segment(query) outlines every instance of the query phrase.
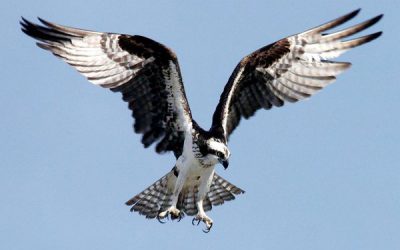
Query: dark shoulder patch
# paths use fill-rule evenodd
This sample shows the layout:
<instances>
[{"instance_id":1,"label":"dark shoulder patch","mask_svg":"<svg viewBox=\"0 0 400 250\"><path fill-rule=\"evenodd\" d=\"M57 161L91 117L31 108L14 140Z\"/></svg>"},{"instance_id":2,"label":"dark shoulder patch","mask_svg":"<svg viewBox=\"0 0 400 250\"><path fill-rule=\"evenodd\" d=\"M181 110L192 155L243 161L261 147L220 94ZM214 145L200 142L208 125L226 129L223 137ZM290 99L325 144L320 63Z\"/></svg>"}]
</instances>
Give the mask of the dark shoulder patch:
<instances>
[{"instance_id":1,"label":"dark shoulder patch","mask_svg":"<svg viewBox=\"0 0 400 250\"><path fill-rule=\"evenodd\" d=\"M266 68L273 64L273 63L281 58L286 54L290 52L290 44L289 40L286 38L278 41L272 44L263 47L259 49L247 57L246 60L250 65L260 67Z\"/></svg>"},{"instance_id":2,"label":"dark shoulder patch","mask_svg":"<svg viewBox=\"0 0 400 250\"><path fill-rule=\"evenodd\" d=\"M154 57L158 60L163 61L167 61L171 60L176 61L176 55L170 49L163 45L149 38L137 35L133 36L125 35L121 35L119 38L118 43L121 48L122 49L129 52L131 54L137 55L139 57L146 58Z\"/></svg>"}]
</instances>

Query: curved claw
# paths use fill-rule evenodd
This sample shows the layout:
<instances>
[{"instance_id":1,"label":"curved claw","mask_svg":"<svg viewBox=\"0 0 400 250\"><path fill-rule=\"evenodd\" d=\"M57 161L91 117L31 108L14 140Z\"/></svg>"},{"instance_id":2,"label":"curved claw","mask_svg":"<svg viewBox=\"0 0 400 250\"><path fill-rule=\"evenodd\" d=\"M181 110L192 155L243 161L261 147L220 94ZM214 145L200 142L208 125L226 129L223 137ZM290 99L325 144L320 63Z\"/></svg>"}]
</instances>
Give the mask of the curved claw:
<instances>
[{"instance_id":1,"label":"curved claw","mask_svg":"<svg viewBox=\"0 0 400 250\"><path fill-rule=\"evenodd\" d=\"M195 217L192 219L192 225L195 226L196 226L195 223L197 220L197 226L200 224L201 220Z\"/></svg>"},{"instance_id":2,"label":"curved claw","mask_svg":"<svg viewBox=\"0 0 400 250\"><path fill-rule=\"evenodd\" d=\"M201 230L205 233L209 233L213 225L212 222L209 226L207 225L206 224L206 229Z\"/></svg>"},{"instance_id":3,"label":"curved claw","mask_svg":"<svg viewBox=\"0 0 400 250\"><path fill-rule=\"evenodd\" d=\"M162 221L164 220L169 217L160 218L162 217L158 216L157 215L157 219L159 223L164 224L166 223L166 221Z\"/></svg>"},{"instance_id":4,"label":"curved claw","mask_svg":"<svg viewBox=\"0 0 400 250\"><path fill-rule=\"evenodd\" d=\"M177 221L178 222L180 222L183 217L184 217L182 213L180 213L178 218Z\"/></svg>"}]
</instances>

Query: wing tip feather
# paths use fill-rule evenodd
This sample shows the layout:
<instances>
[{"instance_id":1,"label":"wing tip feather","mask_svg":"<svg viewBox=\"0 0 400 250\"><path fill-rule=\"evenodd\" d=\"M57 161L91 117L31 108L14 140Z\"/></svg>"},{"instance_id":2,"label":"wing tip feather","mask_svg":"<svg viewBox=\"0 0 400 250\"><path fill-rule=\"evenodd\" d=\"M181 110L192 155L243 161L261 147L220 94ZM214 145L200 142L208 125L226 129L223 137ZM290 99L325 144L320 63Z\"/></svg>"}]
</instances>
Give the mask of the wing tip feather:
<instances>
[{"instance_id":1,"label":"wing tip feather","mask_svg":"<svg viewBox=\"0 0 400 250\"><path fill-rule=\"evenodd\" d=\"M373 25L379 21L383 18L384 14L380 14L374 17L369 20L368 19L369 25L368 27Z\"/></svg>"},{"instance_id":2,"label":"wing tip feather","mask_svg":"<svg viewBox=\"0 0 400 250\"><path fill-rule=\"evenodd\" d=\"M302 33L303 34L313 34L320 33L327 30L334 28L352 19L356 16L358 15L361 10L361 8L359 8L349 13L337 18L330 21L326 23L310 29Z\"/></svg>"},{"instance_id":3,"label":"wing tip feather","mask_svg":"<svg viewBox=\"0 0 400 250\"><path fill-rule=\"evenodd\" d=\"M380 32L376 32L367 36L370 38L368 38L368 42L376 39L382 35L383 33L383 31L378 31Z\"/></svg>"},{"instance_id":4,"label":"wing tip feather","mask_svg":"<svg viewBox=\"0 0 400 250\"><path fill-rule=\"evenodd\" d=\"M347 14L342 17L344 19L346 20L343 22L345 22L353 18L359 14L361 10L361 8L358 8L354 10Z\"/></svg>"},{"instance_id":5,"label":"wing tip feather","mask_svg":"<svg viewBox=\"0 0 400 250\"><path fill-rule=\"evenodd\" d=\"M349 14L355 13L354 14L354 16L353 17L357 15L361 10L363 8L360 8L356 9Z\"/></svg>"},{"instance_id":6,"label":"wing tip feather","mask_svg":"<svg viewBox=\"0 0 400 250\"><path fill-rule=\"evenodd\" d=\"M43 24L47 26L50 26L51 23L42 18L38 16L37 15L37 19Z\"/></svg>"},{"instance_id":7,"label":"wing tip feather","mask_svg":"<svg viewBox=\"0 0 400 250\"><path fill-rule=\"evenodd\" d=\"M383 33L384 32L381 31L377 32L370 34L357 38L350 40L345 41L342 43L346 46L345 47L351 48L359 46L372 41L376 39L382 35Z\"/></svg>"},{"instance_id":8,"label":"wing tip feather","mask_svg":"<svg viewBox=\"0 0 400 250\"><path fill-rule=\"evenodd\" d=\"M51 46L50 45L38 42L35 44L40 48L42 49L51 51Z\"/></svg>"}]
</instances>

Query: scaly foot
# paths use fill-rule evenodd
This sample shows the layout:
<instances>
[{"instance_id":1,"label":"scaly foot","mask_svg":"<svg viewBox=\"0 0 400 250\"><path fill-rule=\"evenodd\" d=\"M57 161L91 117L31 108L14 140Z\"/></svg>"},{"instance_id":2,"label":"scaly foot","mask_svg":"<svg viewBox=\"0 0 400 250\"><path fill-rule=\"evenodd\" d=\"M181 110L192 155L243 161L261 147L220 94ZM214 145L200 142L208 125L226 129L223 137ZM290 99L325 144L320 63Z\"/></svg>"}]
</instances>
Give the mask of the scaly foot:
<instances>
[{"instance_id":1,"label":"scaly foot","mask_svg":"<svg viewBox=\"0 0 400 250\"><path fill-rule=\"evenodd\" d=\"M172 221L173 220L178 219L178 223L183 217L183 213L181 213L181 211L174 206L171 206L166 210L158 214L157 218L160 223L165 223L165 221L163 221L166 217L167 219L169 215Z\"/></svg>"},{"instance_id":2,"label":"scaly foot","mask_svg":"<svg viewBox=\"0 0 400 250\"><path fill-rule=\"evenodd\" d=\"M200 222L204 222L206 226L206 229L203 229L203 232L208 233L211 229L213 225L213 223L212 219L208 217L205 213L199 213L193 218L192 223L194 225L195 225L196 221L198 226Z\"/></svg>"}]
</instances>

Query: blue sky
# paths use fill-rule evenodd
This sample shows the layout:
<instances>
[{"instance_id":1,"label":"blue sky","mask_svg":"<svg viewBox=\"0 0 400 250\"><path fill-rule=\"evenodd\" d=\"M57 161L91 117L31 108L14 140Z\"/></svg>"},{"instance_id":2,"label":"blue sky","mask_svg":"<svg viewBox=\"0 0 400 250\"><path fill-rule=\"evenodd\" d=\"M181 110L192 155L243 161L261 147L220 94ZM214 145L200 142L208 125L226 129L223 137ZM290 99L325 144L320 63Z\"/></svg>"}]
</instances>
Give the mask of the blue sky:
<instances>
[{"instance_id":1,"label":"blue sky","mask_svg":"<svg viewBox=\"0 0 400 250\"><path fill-rule=\"evenodd\" d=\"M0 109L2 120L0 127L0 195L2 200L0 208L0 249L173 249L179 248L198 249L336 249L397 249L400 245L400 133L398 63L400 35L398 31L399 15L397 1L315 1L221 1L217 3L194 1L6 1L0 11L2 38ZM300 32L360 7L364 8L351 25L384 12L385 18L363 35L381 30L385 33L378 40L348 52L338 60L353 62L353 67L339 77L336 82L307 101L257 113L253 119L241 123L229 142L232 155L228 170L216 169L221 175L247 192L234 201L213 209L210 214L215 224L210 234L201 233L201 228L192 226L190 218L162 225L155 221L130 213L124 202L166 173L175 164L173 155L156 155L153 149L144 149L140 143L140 137L132 132L130 112L118 94L93 86L66 64L36 47L31 39L21 34L18 22L21 15L32 20L38 16L61 24L95 30L144 35L166 44L177 53L184 79L187 94L194 117L202 126L208 128L220 94L234 67L241 58L260 47L292 34Z\"/></svg>"}]
</instances>

